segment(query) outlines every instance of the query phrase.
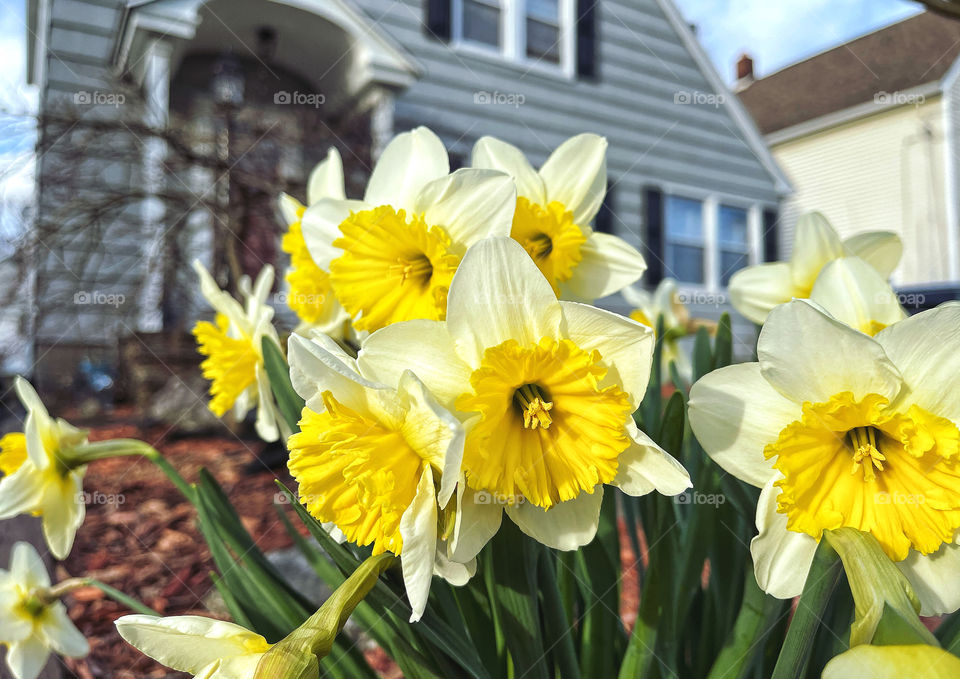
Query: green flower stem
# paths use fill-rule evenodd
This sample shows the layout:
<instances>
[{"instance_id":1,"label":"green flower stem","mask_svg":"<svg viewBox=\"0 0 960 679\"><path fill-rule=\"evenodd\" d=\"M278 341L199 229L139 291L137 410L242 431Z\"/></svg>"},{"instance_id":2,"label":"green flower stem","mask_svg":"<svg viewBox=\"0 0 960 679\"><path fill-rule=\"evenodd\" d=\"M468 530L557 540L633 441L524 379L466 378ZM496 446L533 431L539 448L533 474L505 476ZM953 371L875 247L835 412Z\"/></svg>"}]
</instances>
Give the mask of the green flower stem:
<instances>
[{"instance_id":1,"label":"green flower stem","mask_svg":"<svg viewBox=\"0 0 960 679\"><path fill-rule=\"evenodd\" d=\"M84 586L93 586L101 590L109 597L115 601L125 606L136 613L141 614L155 616L159 616L160 614L139 601L117 589L110 586L95 579L89 578L82 578L80 579Z\"/></svg>"},{"instance_id":2,"label":"green flower stem","mask_svg":"<svg viewBox=\"0 0 960 679\"><path fill-rule=\"evenodd\" d=\"M763 648L762 641L771 630L776 620L784 609L784 602L766 594L759 587L752 569L749 569L746 578L743 600L730 638L721 650L710 671L707 679L737 679L745 676L757 652Z\"/></svg>"},{"instance_id":3,"label":"green flower stem","mask_svg":"<svg viewBox=\"0 0 960 679\"><path fill-rule=\"evenodd\" d=\"M86 443L60 451L60 459L69 468L76 468L97 460L119 457L140 455L151 461L159 468L187 499L193 502L195 495L194 489L154 447L142 441L135 439L114 439L98 442Z\"/></svg>"},{"instance_id":4,"label":"green flower stem","mask_svg":"<svg viewBox=\"0 0 960 679\"><path fill-rule=\"evenodd\" d=\"M798 679L805 675L815 636L828 602L843 573L843 566L837 553L827 539L822 539L815 553L805 586L790 625L771 679Z\"/></svg>"}]
</instances>

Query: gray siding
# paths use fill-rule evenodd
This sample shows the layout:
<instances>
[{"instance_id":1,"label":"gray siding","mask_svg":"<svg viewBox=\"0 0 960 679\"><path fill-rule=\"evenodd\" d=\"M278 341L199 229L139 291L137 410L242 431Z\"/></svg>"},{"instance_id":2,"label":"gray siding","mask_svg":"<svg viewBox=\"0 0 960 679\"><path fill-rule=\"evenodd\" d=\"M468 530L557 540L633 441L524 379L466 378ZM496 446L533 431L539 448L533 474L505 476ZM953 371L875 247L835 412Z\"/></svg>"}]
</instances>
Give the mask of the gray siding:
<instances>
[{"instance_id":1,"label":"gray siding","mask_svg":"<svg viewBox=\"0 0 960 679\"><path fill-rule=\"evenodd\" d=\"M397 99L397 128L426 124L438 132L455 150L467 155L474 140L485 134L494 135L523 149L535 164L542 162L553 148L570 136L586 131L600 133L609 139L608 170L614 189L614 206L620 235L637 245L642 241L641 188L649 183L680 192L712 193L739 203L759 202L775 206L778 200L773 179L742 138L742 131L723 106L677 104L674 97L680 92L713 94L711 86L655 0L600 0L597 5L598 79L569 79L491 56L476 56L425 34L423 0L400 0L387 7L376 0L353 0L424 68L424 75ZM521 106L474 103L475 92L523 94Z\"/></svg>"}]
</instances>

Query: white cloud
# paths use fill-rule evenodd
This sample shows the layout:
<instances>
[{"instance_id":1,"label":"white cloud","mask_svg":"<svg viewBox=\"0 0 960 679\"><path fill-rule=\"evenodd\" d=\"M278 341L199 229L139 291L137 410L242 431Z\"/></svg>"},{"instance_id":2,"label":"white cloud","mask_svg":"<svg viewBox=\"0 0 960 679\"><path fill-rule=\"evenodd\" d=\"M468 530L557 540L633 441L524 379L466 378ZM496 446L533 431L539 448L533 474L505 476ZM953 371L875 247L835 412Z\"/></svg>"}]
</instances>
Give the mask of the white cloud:
<instances>
[{"instance_id":1,"label":"white cloud","mask_svg":"<svg viewBox=\"0 0 960 679\"><path fill-rule=\"evenodd\" d=\"M674 0L687 20L697 26L698 36L723 78L728 81L733 81L736 59L745 52L753 56L758 77L920 11L919 3L899 0L781 0Z\"/></svg>"}]
</instances>

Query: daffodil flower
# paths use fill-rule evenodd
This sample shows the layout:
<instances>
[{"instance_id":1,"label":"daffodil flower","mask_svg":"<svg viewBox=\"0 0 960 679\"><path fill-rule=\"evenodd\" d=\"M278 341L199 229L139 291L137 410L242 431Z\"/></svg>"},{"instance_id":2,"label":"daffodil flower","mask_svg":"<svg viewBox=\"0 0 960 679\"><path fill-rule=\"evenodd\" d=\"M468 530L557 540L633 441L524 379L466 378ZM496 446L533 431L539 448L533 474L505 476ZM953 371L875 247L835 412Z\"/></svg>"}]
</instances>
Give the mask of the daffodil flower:
<instances>
[{"instance_id":1,"label":"daffodil flower","mask_svg":"<svg viewBox=\"0 0 960 679\"><path fill-rule=\"evenodd\" d=\"M198 679L249 679L254 676L258 664L271 645L262 636L236 624L197 616L159 617L139 614L123 616L114 622L123 639L146 655L172 669L193 674Z\"/></svg>"},{"instance_id":2,"label":"daffodil flower","mask_svg":"<svg viewBox=\"0 0 960 679\"><path fill-rule=\"evenodd\" d=\"M393 384L408 368L418 375L443 405L458 412L467 429L462 468L465 483L458 484L459 505L448 553L457 561L471 559L499 527L503 510L528 535L550 546L568 551L591 541L596 531L604 484L614 484L633 496L656 490L674 496L689 487L689 476L682 466L637 429L632 418L648 382L654 341L651 329L618 315L575 302L559 302L552 288L521 245L509 238L490 238L468 251L452 283L446 323L423 320L396 324L373 334L364 342L358 357L358 368L371 380Z\"/></svg>"},{"instance_id":3,"label":"daffodil flower","mask_svg":"<svg viewBox=\"0 0 960 679\"><path fill-rule=\"evenodd\" d=\"M52 554L59 559L65 558L71 550L77 531L85 516L82 482L86 467L76 457L73 450L87 442L87 432L76 428L63 420L51 418L32 386L20 376L15 381L16 392L27 413L24 433L9 433L0 440L0 465L5 475L0 481L0 520L23 514L34 514L42 517L43 533Z\"/></svg>"},{"instance_id":4,"label":"daffodil flower","mask_svg":"<svg viewBox=\"0 0 960 679\"><path fill-rule=\"evenodd\" d=\"M486 236L509 234L515 203L515 189L509 177L494 171L465 169L449 174L448 154L439 138L431 130L421 127L397 136L385 149L371 175L363 201L327 197L308 206L301 220L304 240L317 267L330 272L330 282L337 297L359 331L372 331L396 322L411 319L444 319L449 285L458 264L469 247Z\"/></svg>"},{"instance_id":5,"label":"daffodil flower","mask_svg":"<svg viewBox=\"0 0 960 679\"><path fill-rule=\"evenodd\" d=\"M713 333L716 329L715 323L691 319L688 309L680 300L675 279L665 277L652 293L631 285L620 291L625 300L634 307L629 318L655 330L658 318L663 317L664 335L661 352L663 366L667 367L672 362L681 376L689 380L692 374L692 366L689 358L680 346L678 340L683 337L696 332L699 327L705 327Z\"/></svg>"},{"instance_id":6,"label":"daffodil flower","mask_svg":"<svg viewBox=\"0 0 960 679\"><path fill-rule=\"evenodd\" d=\"M522 244L559 297L588 302L615 293L638 280L646 269L645 261L637 250L616 236L593 231L590 225L601 207L607 188L606 156L607 140L595 134L581 134L567 140L552 153L538 172L518 148L492 137L483 137L476 142L472 155L472 167L504 171L513 177L517 186L517 204L510 235Z\"/></svg>"},{"instance_id":7,"label":"daffodil flower","mask_svg":"<svg viewBox=\"0 0 960 679\"><path fill-rule=\"evenodd\" d=\"M347 540L361 546L372 545L373 555L390 552L400 557L405 585L413 612L412 621L418 620L425 609L433 572L461 585L472 575L473 566L444 563L444 553L437 554L439 512L447 507L459 477L464 433L459 421L439 405L414 374L406 370L385 384L368 374L331 339L319 333L312 340L294 335L289 341L292 386L306 401L299 432L288 439L290 472L298 482L300 500L314 517L337 528Z\"/></svg>"},{"instance_id":8,"label":"daffodil flower","mask_svg":"<svg viewBox=\"0 0 960 679\"><path fill-rule=\"evenodd\" d=\"M960 366L960 304L950 303L895 323L871 337L845 325L806 300L797 300L773 309L758 339L758 362L725 367L703 377L692 388L688 414L694 433L709 455L729 473L761 489L756 519L759 534L751 545L757 581L766 592L783 599L800 594L822 531L848 527L872 534L890 559L897 564L920 599L922 615L937 615L960 608L960 548L956 543L960 521L960 401L954 382Z\"/></svg>"},{"instance_id":9,"label":"daffodil flower","mask_svg":"<svg viewBox=\"0 0 960 679\"><path fill-rule=\"evenodd\" d=\"M900 304L897 295L888 282L867 262L857 257L842 257L827 264L821 271L810 294L810 299L837 319L855 329L872 336L892 324L904 319L907 315Z\"/></svg>"},{"instance_id":10,"label":"daffodil flower","mask_svg":"<svg viewBox=\"0 0 960 679\"><path fill-rule=\"evenodd\" d=\"M730 300L736 310L754 323L762 324L773 308L794 298L801 299L809 298L819 274L826 264L841 257L854 256L859 257L873 267L883 279L888 279L899 262L902 252L902 244L898 236L891 232L867 232L842 240L826 219L820 213L809 213L797 222L792 256L789 262L778 262L747 267L734 274L729 285Z\"/></svg>"},{"instance_id":11,"label":"daffodil flower","mask_svg":"<svg viewBox=\"0 0 960 679\"><path fill-rule=\"evenodd\" d=\"M13 547L9 572L0 568L0 644L7 645L6 662L15 679L35 679L45 666L52 651L68 657L84 657L89 651L88 643L69 618L65 606L53 596L50 590L51 584L45 565L33 546L25 542L18 542Z\"/></svg>"},{"instance_id":12,"label":"daffodil flower","mask_svg":"<svg viewBox=\"0 0 960 679\"><path fill-rule=\"evenodd\" d=\"M917 644L915 645L858 645L840 654L827 663L822 674L822 679L901 679L905 677L922 677L926 679L956 679L960 674L960 659L943 649L927 645Z\"/></svg>"},{"instance_id":13,"label":"daffodil flower","mask_svg":"<svg viewBox=\"0 0 960 679\"><path fill-rule=\"evenodd\" d=\"M273 284L273 268L268 265L260 272L251 290L249 278L243 277L240 282L240 291L245 299L245 306L221 289L203 265L196 261L194 267L200 280L202 294L216 312L215 324L205 321L198 322L193 331L198 343L198 351L206 357L201 366L204 377L211 381L209 409L219 417L232 409L236 418L241 421L252 408L257 407L256 431L263 440L270 442L278 440L281 434L288 435L284 421L279 416L263 361L262 342L265 337L279 344L277 333L272 324L273 309L265 303Z\"/></svg>"},{"instance_id":14,"label":"daffodil flower","mask_svg":"<svg viewBox=\"0 0 960 679\"><path fill-rule=\"evenodd\" d=\"M282 250L291 256L291 265L284 276L289 288L287 296L288 305L308 328L315 328L337 337L343 337L349 317L335 297L330 282L329 273L317 266L310 254L303 237L301 220L306 207L294 198L282 193L279 203L280 210L289 228L282 240ZM318 164L309 177L307 188L307 204L312 205L324 197L344 201L345 195L342 162L339 154L335 148L331 148L325 160Z\"/></svg>"}]
</instances>

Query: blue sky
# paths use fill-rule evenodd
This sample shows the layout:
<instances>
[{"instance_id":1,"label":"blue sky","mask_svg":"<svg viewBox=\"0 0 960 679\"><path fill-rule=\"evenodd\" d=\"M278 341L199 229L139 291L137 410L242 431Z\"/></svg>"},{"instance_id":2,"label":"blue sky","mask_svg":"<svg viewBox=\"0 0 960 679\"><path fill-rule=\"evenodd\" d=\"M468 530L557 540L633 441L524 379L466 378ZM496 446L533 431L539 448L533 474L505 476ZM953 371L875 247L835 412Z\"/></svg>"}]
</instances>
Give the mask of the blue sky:
<instances>
[{"instance_id":1,"label":"blue sky","mask_svg":"<svg viewBox=\"0 0 960 679\"><path fill-rule=\"evenodd\" d=\"M724 80L730 82L734 77L734 65L741 53L748 52L755 59L755 72L761 77L789 64L920 11L919 3L902 0L674 0L689 23L696 25L698 36Z\"/></svg>"}]
</instances>

